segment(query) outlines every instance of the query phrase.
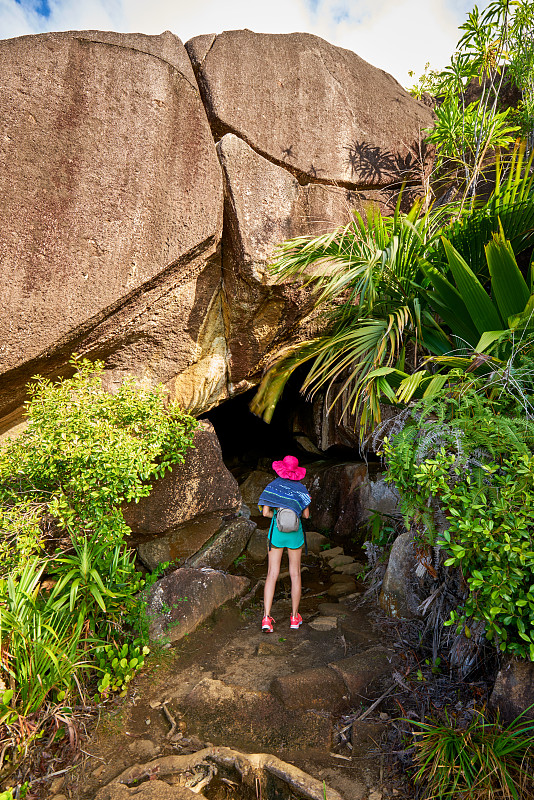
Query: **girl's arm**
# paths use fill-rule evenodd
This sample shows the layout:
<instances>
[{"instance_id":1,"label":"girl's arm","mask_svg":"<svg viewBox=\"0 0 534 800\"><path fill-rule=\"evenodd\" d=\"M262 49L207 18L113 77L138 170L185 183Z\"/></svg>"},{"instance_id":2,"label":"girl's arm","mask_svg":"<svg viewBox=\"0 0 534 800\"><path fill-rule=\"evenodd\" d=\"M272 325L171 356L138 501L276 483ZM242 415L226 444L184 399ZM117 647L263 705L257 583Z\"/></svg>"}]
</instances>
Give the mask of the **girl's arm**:
<instances>
[{"instance_id":1,"label":"girl's arm","mask_svg":"<svg viewBox=\"0 0 534 800\"><path fill-rule=\"evenodd\" d=\"M310 514L309 510L309 506L305 508L302 513L302 518L307 519L309 518Z\"/></svg>"},{"instance_id":2,"label":"girl's arm","mask_svg":"<svg viewBox=\"0 0 534 800\"><path fill-rule=\"evenodd\" d=\"M264 505L262 513L264 517L272 518L273 516L273 510L268 506Z\"/></svg>"}]
</instances>

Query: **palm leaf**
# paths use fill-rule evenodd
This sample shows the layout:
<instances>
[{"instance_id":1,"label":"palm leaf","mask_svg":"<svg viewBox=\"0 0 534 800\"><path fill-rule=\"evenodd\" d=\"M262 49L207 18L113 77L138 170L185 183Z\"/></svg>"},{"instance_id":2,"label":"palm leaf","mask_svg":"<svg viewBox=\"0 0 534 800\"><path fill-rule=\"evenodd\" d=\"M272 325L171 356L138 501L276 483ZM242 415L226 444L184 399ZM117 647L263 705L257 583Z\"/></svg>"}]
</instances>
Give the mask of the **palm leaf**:
<instances>
[{"instance_id":1,"label":"palm leaf","mask_svg":"<svg viewBox=\"0 0 534 800\"><path fill-rule=\"evenodd\" d=\"M270 422L277 404L290 377L297 367L316 356L316 350L323 340L315 339L295 346L286 348L279 356L278 360L265 371L256 394L249 405L252 413L263 418L265 422Z\"/></svg>"},{"instance_id":2,"label":"palm leaf","mask_svg":"<svg viewBox=\"0 0 534 800\"><path fill-rule=\"evenodd\" d=\"M445 237L442 237L447 259L456 283L467 308L470 318L480 335L488 330L496 330L503 327L503 322L487 293L466 262Z\"/></svg>"},{"instance_id":3,"label":"palm leaf","mask_svg":"<svg viewBox=\"0 0 534 800\"><path fill-rule=\"evenodd\" d=\"M491 280L492 293L498 307L503 320L507 320L510 316L518 314L523 311L529 300L530 294L528 287L520 271L509 241L504 238L504 233L494 234L492 240L485 249Z\"/></svg>"}]
</instances>

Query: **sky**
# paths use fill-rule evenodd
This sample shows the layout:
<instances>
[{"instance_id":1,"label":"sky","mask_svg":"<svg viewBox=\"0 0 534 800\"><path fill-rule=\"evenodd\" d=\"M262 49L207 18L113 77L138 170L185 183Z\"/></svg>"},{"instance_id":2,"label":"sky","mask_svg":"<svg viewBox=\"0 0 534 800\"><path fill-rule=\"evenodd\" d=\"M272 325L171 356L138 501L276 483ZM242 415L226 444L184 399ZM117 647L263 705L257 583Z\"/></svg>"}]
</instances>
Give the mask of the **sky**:
<instances>
[{"instance_id":1,"label":"sky","mask_svg":"<svg viewBox=\"0 0 534 800\"><path fill-rule=\"evenodd\" d=\"M281 33L304 31L318 35L332 43L352 50L374 65L391 73L406 87L415 82L407 73L412 69L418 78L428 61L433 69L445 66L459 38L458 28L474 4L474 0L0 0L0 39L48 31L95 29L156 34L169 29L184 41L196 35L245 28L258 32ZM480 0L479 8L485 7L489 0Z\"/></svg>"}]
</instances>

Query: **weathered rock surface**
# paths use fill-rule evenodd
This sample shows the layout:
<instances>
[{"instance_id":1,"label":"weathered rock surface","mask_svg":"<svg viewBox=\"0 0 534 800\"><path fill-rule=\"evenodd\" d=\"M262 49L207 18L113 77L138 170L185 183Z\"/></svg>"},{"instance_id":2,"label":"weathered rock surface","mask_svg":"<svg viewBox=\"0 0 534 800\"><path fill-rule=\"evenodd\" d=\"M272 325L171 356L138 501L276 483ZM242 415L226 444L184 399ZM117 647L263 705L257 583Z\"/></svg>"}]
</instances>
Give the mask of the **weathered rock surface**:
<instances>
[{"instance_id":1,"label":"weathered rock surface","mask_svg":"<svg viewBox=\"0 0 534 800\"><path fill-rule=\"evenodd\" d=\"M184 698L181 705L185 713L194 717L195 723L195 730L198 734L216 738L224 737L228 727L228 720L232 719L233 741L244 748L252 738L263 747L275 750L284 749L303 749L309 747L324 747L329 745L331 737L332 723L328 716L320 718L315 712L302 709L302 713L296 714L267 691L254 691L209 678L205 678L196 685L189 695Z\"/></svg>"},{"instance_id":2,"label":"weathered rock surface","mask_svg":"<svg viewBox=\"0 0 534 800\"><path fill-rule=\"evenodd\" d=\"M397 537L391 549L387 568L385 573L379 598L379 604L387 614L394 617L405 618L416 618L420 616L418 608L422 600L420 582L415 573L416 568L415 551L412 533L407 532Z\"/></svg>"},{"instance_id":3,"label":"weathered rock surface","mask_svg":"<svg viewBox=\"0 0 534 800\"><path fill-rule=\"evenodd\" d=\"M265 487L276 477L273 471L255 470L249 474L245 480L239 487L243 501L250 509L252 518L261 516L258 506L258 500Z\"/></svg>"},{"instance_id":4,"label":"weathered rock surface","mask_svg":"<svg viewBox=\"0 0 534 800\"><path fill-rule=\"evenodd\" d=\"M409 178L417 168L421 129L432 126L433 114L427 107L410 97L390 75L373 67L354 53L332 45L311 34L257 34L247 30L195 37L186 43L195 71L213 130L218 137L233 131L261 155L293 172L304 183L310 181L376 189L399 179L400 173Z\"/></svg>"},{"instance_id":5,"label":"weathered rock surface","mask_svg":"<svg viewBox=\"0 0 534 800\"><path fill-rule=\"evenodd\" d=\"M359 529L369 518L371 511L377 511L385 515L395 514L398 504L398 497L374 466L359 462L350 462L342 463L326 460L316 462L308 467L305 482L312 498L310 510L312 524L318 528L330 530L338 537L352 538L357 534Z\"/></svg>"},{"instance_id":6,"label":"weathered rock surface","mask_svg":"<svg viewBox=\"0 0 534 800\"><path fill-rule=\"evenodd\" d=\"M275 248L283 240L303 235L317 235L349 222L351 209L360 204L357 196L348 190L316 184L301 185L291 173L260 156L240 138L230 133L223 137L217 147L225 178L225 223L223 243L223 266L225 303L230 361L230 379L233 384L252 385L259 365L265 362L273 346L283 340L286 332L302 318L303 312L311 310L309 293L294 284L274 284L268 267ZM313 330L308 321L293 332L293 339L302 338Z\"/></svg>"},{"instance_id":7,"label":"weathered rock surface","mask_svg":"<svg viewBox=\"0 0 534 800\"><path fill-rule=\"evenodd\" d=\"M317 606L317 609L322 616L345 616L348 614L349 610L347 606L340 602L339 603L333 602L327 602L321 603Z\"/></svg>"},{"instance_id":8,"label":"weathered rock surface","mask_svg":"<svg viewBox=\"0 0 534 800\"><path fill-rule=\"evenodd\" d=\"M352 563L337 567L335 569L336 572L343 575L357 576L365 571L365 565L360 562L352 562Z\"/></svg>"},{"instance_id":9,"label":"weathered rock surface","mask_svg":"<svg viewBox=\"0 0 534 800\"><path fill-rule=\"evenodd\" d=\"M130 370L142 381L167 381L198 359L198 335L219 295L221 278L220 265L215 258L221 236L223 190L220 166L189 60L180 40L170 32L155 36L84 31L38 35L6 40L0 43L2 134L0 148L0 189L3 211L0 251L3 274L1 304L5 312L0 322L4 374L0 405L7 412L20 401L23 382L37 371L50 374L62 370L71 352L104 356L114 381Z\"/></svg>"},{"instance_id":10,"label":"weathered rock surface","mask_svg":"<svg viewBox=\"0 0 534 800\"><path fill-rule=\"evenodd\" d=\"M150 620L150 636L152 640L167 640L171 643L179 640L192 631L202 622L210 616L214 610L228 601L244 593L249 585L248 578L228 574L207 568L199 569L181 568L155 583L150 592L146 613Z\"/></svg>"},{"instance_id":11,"label":"weathered rock surface","mask_svg":"<svg viewBox=\"0 0 534 800\"><path fill-rule=\"evenodd\" d=\"M0 42L2 136L0 140L0 190L3 212L0 252L2 267L0 338L2 345L0 431L18 424L26 381L36 373L52 377L67 373L70 353L105 359L108 385L111 390L129 373L147 387L161 381L189 411L198 414L257 383L266 362L289 343L309 337L320 323L310 311L309 294L296 286L274 286L265 268L275 245L286 236L320 232L345 222L350 211L372 201L386 207L399 182L416 171L414 142L432 121L432 112L406 94L393 79L352 54L308 34L275 35L238 31L195 38L185 47L169 31L159 36L80 31L23 37Z\"/></svg>"},{"instance_id":12,"label":"weathered rock surface","mask_svg":"<svg viewBox=\"0 0 534 800\"><path fill-rule=\"evenodd\" d=\"M313 525L320 529L330 530L341 536L351 536L355 533L360 516L359 509L359 489L367 475L367 464L358 462L343 463L328 461L317 461L308 468L305 482L312 498L310 509L310 517Z\"/></svg>"},{"instance_id":13,"label":"weathered rock surface","mask_svg":"<svg viewBox=\"0 0 534 800\"><path fill-rule=\"evenodd\" d=\"M223 462L220 444L211 423L202 421L195 433L194 447L186 451L184 461L154 483L152 492L137 503L131 503L124 507L125 520L132 530L133 543L139 542L143 537L151 538L167 534L168 542L158 541L155 545L158 554L166 549L170 558L161 558L162 561L188 557L197 551L220 527L224 518L235 514L240 507L241 499L238 484ZM140 552L144 560L155 561L150 555L149 544L140 545ZM195 525L199 529L195 537Z\"/></svg>"},{"instance_id":14,"label":"weathered rock surface","mask_svg":"<svg viewBox=\"0 0 534 800\"><path fill-rule=\"evenodd\" d=\"M331 585L327 588L326 593L329 597L342 597L353 593L356 589L356 584L354 579L350 576L344 576L340 575L336 576L340 580L333 581Z\"/></svg>"},{"instance_id":15,"label":"weathered rock surface","mask_svg":"<svg viewBox=\"0 0 534 800\"><path fill-rule=\"evenodd\" d=\"M317 532L317 531L310 530L306 532L306 538L309 552L319 555L323 551L322 549L324 545L328 544L328 540L326 536Z\"/></svg>"},{"instance_id":16,"label":"weathered rock surface","mask_svg":"<svg viewBox=\"0 0 534 800\"><path fill-rule=\"evenodd\" d=\"M268 549L267 531L262 529L256 528L256 529L251 536L247 546L247 553L255 562L261 562L267 559Z\"/></svg>"},{"instance_id":17,"label":"weathered rock surface","mask_svg":"<svg viewBox=\"0 0 534 800\"><path fill-rule=\"evenodd\" d=\"M329 567L332 569L342 566L354 563L354 558L349 555L339 554L328 560Z\"/></svg>"},{"instance_id":18,"label":"weathered rock surface","mask_svg":"<svg viewBox=\"0 0 534 800\"><path fill-rule=\"evenodd\" d=\"M383 647L378 646L339 661L330 663L328 666L342 678L352 699L364 696L367 700L380 693L384 676L391 675L393 668L393 652Z\"/></svg>"},{"instance_id":19,"label":"weathered rock surface","mask_svg":"<svg viewBox=\"0 0 534 800\"><path fill-rule=\"evenodd\" d=\"M319 631L325 631L337 629L337 616L332 616L322 615L317 618L311 621L309 624L312 629Z\"/></svg>"},{"instance_id":20,"label":"weathered rock surface","mask_svg":"<svg viewBox=\"0 0 534 800\"><path fill-rule=\"evenodd\" d=\"M246 547L249 539L256 528L256 524L250 520L239 518L225 525L217 533L214 538L210 541L197 553L188 560L187 566L195 568L204 566L222 570L226 570L243 551Z\"/></svg>"},{"instance_id":21,"label":"weathered rock surface","mask_svg":"<svg viewBox=\"0 0 534 800\"><path fill-rule=\"evenodd\" d=\"M357 646L366 648L373 644L378 644L380 638L370 624L364 612L353 612L350 614L338 616L338 624L340 631L348 642Z\"/></svg>"},{"instance_id":22,"label":"weathered rock surface","mask_svg":"<svg viewBox=\"0 0 534 800\"><path fill-rule=\"evenodd\" d=\"M343 555L343 549L341 546L337 546L333 548L325 549L320 555L322 560L329 564L331 560L339 555Z\"/></svg>"},{"instance_id":23,"label":"weathered rock surface","mask_svg":"<svg viewBox=\"0 0 534 800\"><path fill-rule=\"evenodd\" d=\"M493 691L490 698L490 706L495 709L499 709L501 719L508 724L528 709L523 719L534 719L534 708L530 707L534 705L534 664L525 660L509 659L503 666L497 676Z\"/></svg>"}]
</instances>

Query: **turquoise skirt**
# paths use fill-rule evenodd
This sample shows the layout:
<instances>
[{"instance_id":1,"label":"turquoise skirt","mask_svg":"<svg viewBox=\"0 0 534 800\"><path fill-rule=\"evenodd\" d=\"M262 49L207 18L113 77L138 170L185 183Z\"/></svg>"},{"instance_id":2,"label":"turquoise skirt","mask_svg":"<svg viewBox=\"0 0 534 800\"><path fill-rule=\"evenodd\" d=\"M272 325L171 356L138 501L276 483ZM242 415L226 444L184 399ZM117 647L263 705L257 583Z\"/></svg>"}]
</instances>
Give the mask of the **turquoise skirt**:
<instances>
[{"instance_id":1,"label":"turquoise skirt","mask_svg":"<svg viewBox=\"0 0 534 800\"><path fill-rule=\"evenodd\" d=\"M299 519L299 529L296 531L288 533L283 533L278 530L275 517L273 517L269 531L269 539L273 547L279 548L298 549L302 548L304 545L304 532L302 527L302 523Z\"/></svg>"}]
</instances>

